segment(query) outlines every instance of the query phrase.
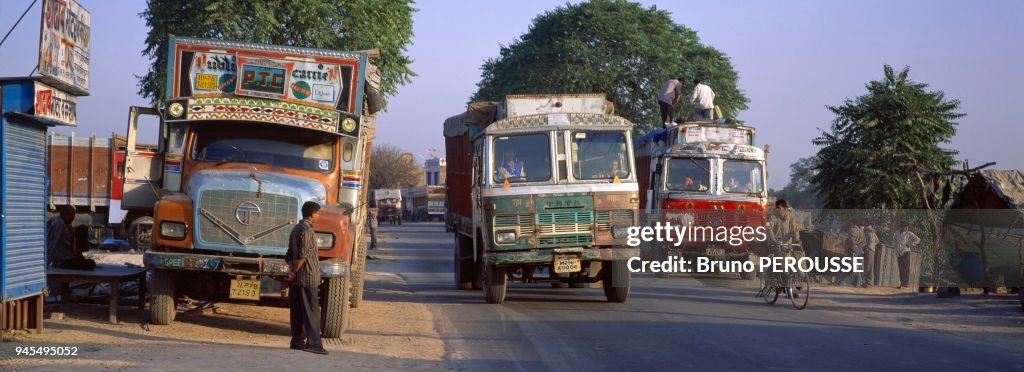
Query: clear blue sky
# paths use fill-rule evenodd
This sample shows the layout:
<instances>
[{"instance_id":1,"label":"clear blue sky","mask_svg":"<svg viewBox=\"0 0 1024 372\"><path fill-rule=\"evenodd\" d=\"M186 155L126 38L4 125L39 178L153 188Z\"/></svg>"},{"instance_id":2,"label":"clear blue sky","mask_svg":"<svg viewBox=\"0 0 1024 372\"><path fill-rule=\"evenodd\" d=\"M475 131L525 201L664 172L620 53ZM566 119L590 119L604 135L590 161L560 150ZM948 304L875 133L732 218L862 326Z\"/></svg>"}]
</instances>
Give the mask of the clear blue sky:
<instances>
[{"instance_id":1,"label":"clear blue sky","mask_svg":"<svg viewBox=\"0 0 1024 372\"><path fill-rule=\"evenodd\" d=\"M769 186L780 187L788 181L788 164L817 150L809 141L833 120L825 105L840 105L843 99L863 94L866 81L882 78L882 65L911 66L911 77L962 101L961 111L967 113L951 146L974 165L996 160L1000 169L1024 169L1024 125L1020 121L1024 116L1024 27L1024 2L1018 1L868 1L713 1L707 2L643 1L671 12L675 21L697 31L702 41L728 54L739 73L740 85L750 99L750 108L739 116L759 130L759 144L771 144ZM378 143L390 143L425 156L430 147L443 151L442 121L459 112L475 89L482 62L525 31L536 15L565 3L558 1L468 1L430 0L416 4L415 39L408 51L418 76L390 100L389 109L379 117ZM147 29L137 14L143 10L145 1L113 1L79 0L92 14L92 95L79 99L79 134L109 135L112 131L123 132L128 105L147 104L136 93L136 76L144 73L149 62L140 54ZM38 40L40 4L36 6L0 49L0 76L23 76L35 66ZM0 0L0 33L8 29L32 0Z\"/></svg>"}]
</instances>

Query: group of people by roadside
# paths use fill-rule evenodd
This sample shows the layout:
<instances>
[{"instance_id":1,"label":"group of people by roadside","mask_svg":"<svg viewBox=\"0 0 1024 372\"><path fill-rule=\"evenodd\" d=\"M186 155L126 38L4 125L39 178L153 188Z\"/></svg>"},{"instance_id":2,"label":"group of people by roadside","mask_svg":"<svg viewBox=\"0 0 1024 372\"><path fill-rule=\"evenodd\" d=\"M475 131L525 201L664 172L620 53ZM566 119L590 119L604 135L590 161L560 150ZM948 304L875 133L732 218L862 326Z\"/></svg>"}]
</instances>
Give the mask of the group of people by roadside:
<instances>
[{"instance_id":1,"label":"group of people by roadside","mask_svg":"<svg viewBox=\"0 0 1024 372\"><path fill-rule=\"evenodd\" d=\"M875 272L878 268L878 248L881 243L876 228L870 219L852 219L847 225L843 245L846 257L863 258L863 272L856 272L844 273L837 278L836 284L867 288L874 286ZM767 220L769 237L773 244L773 254L788 253L791 247L797 247L800 243L800 234L793 211L786 200L780 199L775 202L775 208L769 212ZM892 248L897 256L900 273L907 273L911 264L910 255L913 248L921 243L921 239L910 230L910 225L904 222L900 224L898 229L893 233L891 244Z\"/></svg>"},{"instance_id":2,"label":"group of people by roadside","mask_svg":"<svg viewBox=\"0 0 1024 372\"><path fill-rule=\"evenodd\" d=\"M658 100L662 122L665 127L672 125L673 119L673 114L683 95L683 90L686 83L686 78L681 76L674 79L670 79L663 84L658 94ZM693 79L694 88L689 100L694 106L693 118L700 120L711 120L714 109L714 104L715 94L713 90L699 79Z\"/></svg>"}]
</instances>

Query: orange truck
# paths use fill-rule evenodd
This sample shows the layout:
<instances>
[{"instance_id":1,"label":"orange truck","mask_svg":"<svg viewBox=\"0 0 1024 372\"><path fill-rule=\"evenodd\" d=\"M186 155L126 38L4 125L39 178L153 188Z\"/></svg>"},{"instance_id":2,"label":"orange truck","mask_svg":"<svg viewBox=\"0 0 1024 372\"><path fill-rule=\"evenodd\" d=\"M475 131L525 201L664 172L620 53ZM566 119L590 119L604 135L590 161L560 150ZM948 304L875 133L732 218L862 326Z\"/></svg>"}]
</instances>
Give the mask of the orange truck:
<instances>
[{"instance_id":1,"label":"orange truck","mask_svg":"<svg viewBox=\"0 0 1024 372\"><path fill-rule=\"evenodd\" d=\"M382 106L377 68L367 61L375 52L350 52L170 36L166 96L159 108L132 107L129 116L122 209L152 211L152 246L144 255L145 266L152 270L151 323L168 325L176 316L175 300L182 297L223 301L254 301L286 296L287 287L281 284L290 269L284 258L291 230L301 219L301 204L316 201L323 207L314 226L321 273L322 333L324 337L340 337L349 322L350 307L357 307L362 297L365 249L361 230L367 214L364 180L368 177L370 148L375 126L375 114ZM159 141L157 151L143 151L135 144L141 115L159 116Z\"/></svg>"}]
</instances>

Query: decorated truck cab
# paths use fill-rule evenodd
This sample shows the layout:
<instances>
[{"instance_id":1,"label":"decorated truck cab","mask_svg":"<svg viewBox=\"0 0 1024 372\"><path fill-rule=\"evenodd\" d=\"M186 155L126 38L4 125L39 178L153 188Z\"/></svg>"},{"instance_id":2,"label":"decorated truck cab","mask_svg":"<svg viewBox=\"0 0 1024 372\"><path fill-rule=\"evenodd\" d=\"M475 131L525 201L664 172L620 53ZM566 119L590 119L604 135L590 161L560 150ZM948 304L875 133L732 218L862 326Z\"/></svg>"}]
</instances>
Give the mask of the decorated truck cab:
<instances>
[{"instance_id":1,"label":"decorated truck cab","mask_svg":"<svg viewBox=\"0 0 1024 372\"><path fill-rule=\"evenodd\" d=\"M608 301L623 302L627 299L630 279L625 260L638 254L638 249L627 246L627 231L637 220L638 200L630 134L633 124L613 114L612 105L601 95L551 95L547 96L509 96L502 102L472 102L465 113L447 119L444 128L446 138L448 202L456 236L454 258L455 285L462 289L483 288L486 302L499 303L504 301L509 281L526 283L549 282L554 286L602 287Z\"/></svg>"},{"instance_id":2,"label":"decorated truck cab","mask_svg":"<svg viewBox=\"0 0 1024 372\"><path fill-rule=\"evenodd\" d=\"M364 101L364 92L372 92L365 78L375 70L364 52L348 52L177 37L170 38L166 102L160 110L133 108L130 113L122 208L152 210L152 247L144 254L145 265L153 271L152 323L167 324L175 318L175 298L184 297L248 301L285 296L288 287L280 284L290 270L284 258L292 229L302 219L300 209L303 202L321 203L320 217L314 225L321 269L322 335L336 338L347 328L349 307L357 305L362 293L362 275L365 263L361 233L366 213L362 182L374 124L373 112ZM155 114L161 119L158 151L139 151L135 144L140 114Z\"/></svg>"},{"instance_id":3,"label":"decorated truck cab","mask_svg":"<svg viewBox=\"0 0 1024 372\"><path fill-rule=\"evenodd\" d=\"M670 256L701 256L719 260L752 260L751 245L759 243L732 239L716 240L715 234L729 229L764 228L766 224L767 193L765 189L767 178L765 170L766 151L755 146L755 129L747 126L707 121L695 121L663 129L657 129L641 137L637 143L637 168L640 178L642 217L642 224L646 226L669 223L675 226L686 226L701 233L686 236L678 245L674 242L645 242L641 244L642 254L648 259L663 260ZM753 279L754 272L742 274L747 279Z\"/></svg>"}]
</instances>

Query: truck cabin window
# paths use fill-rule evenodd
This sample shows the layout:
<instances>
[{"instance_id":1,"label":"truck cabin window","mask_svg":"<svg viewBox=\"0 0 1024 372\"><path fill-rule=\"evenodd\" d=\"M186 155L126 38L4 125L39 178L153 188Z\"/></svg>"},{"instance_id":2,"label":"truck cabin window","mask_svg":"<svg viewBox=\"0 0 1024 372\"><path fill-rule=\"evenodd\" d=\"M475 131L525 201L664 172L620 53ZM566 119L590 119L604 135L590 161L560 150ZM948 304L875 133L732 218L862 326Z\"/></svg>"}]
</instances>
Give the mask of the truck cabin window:
<instances>
[{"instance_id":1,"label":"truck cabin window","mask_svg":"<svg viewBox=\"0 0 1024 372\"><path fill-rule=\"evenodd\" d=\"M753 161L747 161L729 160L724 163L723 172L723 191L730 193L753 194L763 192L762 173L761 165L757 162Z\"/></svg>"},{"instance_id":2,"label":"truck cabin window","mask_svg":"<svg viewBox=\"0 0 1024 372\"><path fill-rule=\"evenodd\" d=\"M708 159L680 158L673 158L669 160L666 182L668 190L673 191L685 191L708 192L710 183L710 164Z\"/></svg>"},{"instance_id":3,"label":"truck cabin window","mask_svg":"<svg viewBox=\"0 0 1024 372\"><path fill-rule=\"evenodd\" d=\"M524 182L537 182L548 181L551 177L551 168L550 141L547 134L530 134L526 135L500 136L494 138L492 164L494 170L493 181L500 183L507 181L511 183Z\"/></svg>"},{"instance_id":4,"label":"truck cabin window","mask_svg":"<svg viewBox=\"0 0 1024 372\"><path fill-rule=\"evenodd\" d=\"M626 139L624 133L604 132L574 132L571 137L572 141L571 146L574 178L581 180L608 180L617 177L621 179L630 176L629 162L627 158L628 154L626 150Z\"/></svg>"},{"instance_id":5,"label":"truck cabin window","mask_svg":"<svg viewBox=\"0 0 1024 372\"><path fill-rule=\"evenodd\" d=\"M202 123L195 125L195 138L192 153L192 160L221 163L235 162L259 164L323 172L333 169L335 146L337 136L310 130L263 125L255 123L220 122L216 123Z\"/></svg>"}]
</instances>

